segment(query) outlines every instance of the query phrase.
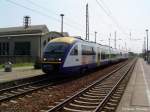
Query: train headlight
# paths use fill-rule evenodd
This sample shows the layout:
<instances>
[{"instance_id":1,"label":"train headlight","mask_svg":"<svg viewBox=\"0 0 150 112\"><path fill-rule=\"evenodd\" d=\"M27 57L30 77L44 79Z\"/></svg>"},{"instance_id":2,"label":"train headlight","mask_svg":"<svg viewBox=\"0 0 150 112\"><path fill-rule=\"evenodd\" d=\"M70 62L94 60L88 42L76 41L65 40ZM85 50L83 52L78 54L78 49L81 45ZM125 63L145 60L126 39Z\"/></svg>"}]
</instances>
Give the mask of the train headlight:
<instances>
[{"instance_id":1,"label":"train headlight","mask_svg":"<svg viewBox=\"0 0 150 112\"><path fill-rule=\"evenodd\" d=\"M45 61L48 59L44 58L42 59Z\"/></svg>"},{"instance_id":2,"label":"train headlight","mask_svg":"<svg viewBox=\"0 0 150 112\"><path fill-rule=\"evenodd\" d=\"M57 59L60 61L61 61L61 58Z\"/></svg>"}]
</instances>

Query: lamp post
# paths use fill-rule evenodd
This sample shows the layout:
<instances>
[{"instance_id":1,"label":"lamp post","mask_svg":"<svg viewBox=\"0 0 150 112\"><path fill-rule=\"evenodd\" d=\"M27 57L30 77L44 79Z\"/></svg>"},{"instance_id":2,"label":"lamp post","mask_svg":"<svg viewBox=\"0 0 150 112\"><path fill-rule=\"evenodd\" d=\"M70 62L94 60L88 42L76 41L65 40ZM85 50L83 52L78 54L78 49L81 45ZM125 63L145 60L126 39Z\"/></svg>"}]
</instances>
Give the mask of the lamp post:
<instances>
[{"instance_id":1,"label":"lamp post","mask_svg":"<svg viewBox=\"0 0 150 112\"><path fill-rule=\"evenodd\" d=\"M96 38L97 32L95 30L95 44L96 42Z\"/></svg>"},{"instance_id":2,"label":"lamp post","mask_svg":"<svg viewBox=\"0 0 150 112\"><path fill-rule=\"evenodd\" d=\"M111 33L108 35L110 36L108 40L109 42L109 60L111 57L111 52L110 48L111 46L110 45Z\"/></svg>"},{"instance_id":3,"label":"lamp post","mask_svg":"<svg viewBox=\"0 0 150 112\"><path fill-rule=\"evenodd\" d=\"M116 30L114 34L115 36L114 43L114 47L116 50Z\"/></svg>"},{"instance_id":4,"label":"lamp post","mask_svg":"<svg viewBox=\"0 0 150 112\"><path fill-rule=\"evenodd\" d=\"M64 14L60 14L61 18L61 33L63 37L63 18Z\"/></svg>"},{"instance_id":5,"label":"lamp post","mask_svg":"<svg viewBox=\"0 0 150 112\"><path fill-rule=\"evenodd\" d=\"M148 60L148 29L146 29L147 39L147 62Z\"/></svg>"},{"instance_id":6,"label":"lamp post","mask_svg":"<svg viewBox=\"0 0 150 112\"><path fill-rule=\"evenodd\" d=\"M144 60L146 60L146 37L144 37Z\"/></svg>"}]
</instances>

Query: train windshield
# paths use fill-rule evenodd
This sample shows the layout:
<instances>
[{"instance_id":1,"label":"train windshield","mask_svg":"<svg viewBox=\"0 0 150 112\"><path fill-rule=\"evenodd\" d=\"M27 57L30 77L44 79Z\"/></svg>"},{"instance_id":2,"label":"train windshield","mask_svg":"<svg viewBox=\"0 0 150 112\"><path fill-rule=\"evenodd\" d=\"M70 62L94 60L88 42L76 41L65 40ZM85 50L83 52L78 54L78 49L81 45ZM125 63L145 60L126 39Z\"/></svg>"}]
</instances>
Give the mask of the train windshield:
<instances>
[{"instance_id":1,"label":"train windshield","mask_svg":"<svg viewBox=\"0 0 150 112\"><path fill-rule=\"evenodd\" d=\"M69 45L70 44L62 43L52 43L48 44L48 46L46 48L44 53L46 54L55 55L63 56L64 54L64 53Z\"/></svg>"}]
</instances>

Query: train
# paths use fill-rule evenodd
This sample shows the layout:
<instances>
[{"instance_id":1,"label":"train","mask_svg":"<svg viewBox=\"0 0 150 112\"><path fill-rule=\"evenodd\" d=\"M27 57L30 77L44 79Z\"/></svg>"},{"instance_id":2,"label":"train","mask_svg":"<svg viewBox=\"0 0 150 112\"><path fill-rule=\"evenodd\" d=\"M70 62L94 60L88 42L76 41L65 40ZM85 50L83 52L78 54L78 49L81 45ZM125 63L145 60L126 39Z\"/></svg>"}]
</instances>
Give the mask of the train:
<instances>
[{"instance_id":1,"label":"train","mask_svg":"<svg viewBox=\"0 0 150 112\"><path fill-rule=\"evenodd\" d=\"M105 65L127 59L128 57L128 52L126 51L120 50L110 47L106 45L102 45L98 43L85 40L79 37L60 37L52 40L47 44L44 50L42 58L42 71L48 74L51 73L57 72L58 73L65 73L69 74L77 72L83 72L87 70L95 68L100 66Z\"/></svg>"}]
</instances>

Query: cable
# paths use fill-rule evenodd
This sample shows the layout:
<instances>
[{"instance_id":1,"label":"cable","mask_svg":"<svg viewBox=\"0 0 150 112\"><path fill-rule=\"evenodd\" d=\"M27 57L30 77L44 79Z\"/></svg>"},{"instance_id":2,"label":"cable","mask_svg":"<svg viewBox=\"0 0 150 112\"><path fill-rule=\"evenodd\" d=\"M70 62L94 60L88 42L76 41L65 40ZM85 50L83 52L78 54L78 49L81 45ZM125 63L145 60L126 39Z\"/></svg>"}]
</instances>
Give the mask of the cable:
<instances>
[{"instance_id":1,"label":"cable","mask_svg":"<svg viewBox=\"0 0 150 112\"><path fill-rule=\"evenodd\" d=\"M123 28L118 23L117 20L112 15L111 11L107 7L108 11L103 7L98 0L96 0L97 5L98 4L98 6L105 12L105 14L107 15L121 32L126 35L126 33L124 32ZM109 12L108 12L109 11Z\"/></svg>"},{"instance_id":2,"label":"cable","mask_svg":"<svg viewBox=\"0 0 150 112\"><path fill-rule=\"evenodd\" d=\"M50 16L44 13L43 13L41 11L35 10L36 9L30 8L23 5L15 2L11 0L6 0L8 2L15 5L23 8L32 11L32 12L39 14L49 19L49 18L57 22L60 22L60 20L54 17ZM69 24L64 22L64 24L65 24L71 28L76 30L81 31L81 29L75 28L75 27L72 27L72 25ZM94 35L94 34L90 33L90 35ZM83 29L82 30L83 30Z\"/></svg>"},{"instance_id":3,"label":"cable","mask_svg":"<svg viewBox=\"0 0 150 112\"><path fill-rule=\"evenodd\" d=\"M29 2L31 4L45 11L53 13L55 15L58 16L58 14L55 13L53 11L50 11L50 10L30 0L26 1ZM69 20L71 23L75 23L71 25L77 26L77 25L81 27L81 24L80 24L74 21L73 19L71 20L69 18L65 17L67 20ZM72 22L71 21L72 21Z\"/></svg>"},{"instance_id":4,"label":"cable","mask_svg":"<svg viewBox=\"0 0 150 112\"><path fill-rule=\"evenodd\" d=\"M60 20L58 20L58 19L51 16L45 14L39 11L25 6L21 4L19 4L15 2L10 0L6 0L6 1L18 6L26 9L39 14L47 18L50 18L55 21L60 22Z\"/></svg>"},{"instance_id":5,"label":"cable","mask_svg":"<svg viewBox=\"0 0 150 112\"><path fill-rule=\"evenodd\" d=\"M49 19L49 18L57 22L60 22L60 20L58 20L58 19L43 13L37 10L30 8L27 7L23 5L10 0L5 0L15 5L26 9L39 14ZM81 29L76 28L69 24L64 22L64 24L71 28L75 30L81 31ZM83 29L82 28L82 30L83 30Z\"/></svg>"}]
</instances>

